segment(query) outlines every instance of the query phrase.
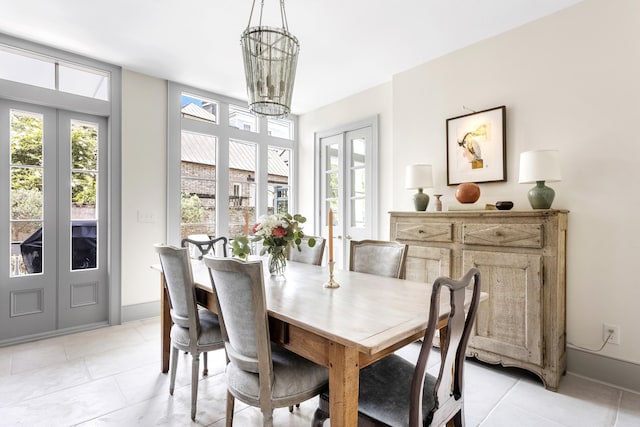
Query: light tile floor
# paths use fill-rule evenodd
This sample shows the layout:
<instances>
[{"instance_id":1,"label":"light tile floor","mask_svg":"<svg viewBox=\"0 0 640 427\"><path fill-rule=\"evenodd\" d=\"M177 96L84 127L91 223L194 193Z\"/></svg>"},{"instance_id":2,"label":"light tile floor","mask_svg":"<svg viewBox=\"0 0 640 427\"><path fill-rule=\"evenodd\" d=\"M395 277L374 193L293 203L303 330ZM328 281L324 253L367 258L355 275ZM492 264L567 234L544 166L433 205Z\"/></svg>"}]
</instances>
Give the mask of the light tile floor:
<instances>
[{"instance_id":1,"label":"light tile floor","mask_svg":"<svg viewBox=\"0 0 640 427\"><path fill-rule=\"evenodd\" d=\"M0 348L0 426L183 426L187 425L224 426L226 389L223 374L225 360L223 351L209 353L209 376L200 380L196 423L190 421L190 356L182 354L178 367L176 390L173 397L168 392L169 376L160 373L159 317L112 327L8 347ZM490 366L471 361L466 364L465 379L465 413L467 426L498 427L555 427L566 426L623 427L640 426L640 394L625 391L569 374L563 378L558 392L547 392L536 377L522 370ZM312 398L291 414L285 407L274 412L275 426L309 426L318 400ZM261 413L257 410L237 402L234 426L261 426ZM402 349L401 354L410 359L416 357L418 345ZM435 373L439 357L437 353L431 359L430 372Z\"/></svg>"}]
</instances>

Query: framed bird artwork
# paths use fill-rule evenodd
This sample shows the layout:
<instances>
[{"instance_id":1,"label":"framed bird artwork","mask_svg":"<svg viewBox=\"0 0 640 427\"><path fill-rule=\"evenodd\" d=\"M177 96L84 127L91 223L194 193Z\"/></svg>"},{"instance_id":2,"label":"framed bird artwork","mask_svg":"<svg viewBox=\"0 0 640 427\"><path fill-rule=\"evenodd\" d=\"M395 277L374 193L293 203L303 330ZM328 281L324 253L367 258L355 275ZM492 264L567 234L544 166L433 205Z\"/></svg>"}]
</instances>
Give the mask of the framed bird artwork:
<instances>
[{"instance_id":1,"label":"framed bird artwork","mask_svg":"<svg viewBox=\"0 0 640 427\"><path fill-rule=\"evenodd\" d=\"M502 106L447 119L446 123L447 139L447 185L455 185L466 182L480 183L506 181L506 106Z\"/></svg>"}]
</instances>

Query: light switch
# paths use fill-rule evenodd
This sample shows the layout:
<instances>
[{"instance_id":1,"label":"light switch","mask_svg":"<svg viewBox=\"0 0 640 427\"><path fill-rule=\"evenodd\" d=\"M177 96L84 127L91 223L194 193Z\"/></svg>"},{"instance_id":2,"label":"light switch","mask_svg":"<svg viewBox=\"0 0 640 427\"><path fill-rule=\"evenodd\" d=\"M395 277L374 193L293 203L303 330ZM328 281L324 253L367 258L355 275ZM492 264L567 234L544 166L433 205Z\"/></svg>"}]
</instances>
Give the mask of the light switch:
<instances>
[{"instance_id":1,"label":"light switch","mask_svg":"<svg viewBox=\"0 0 640 427\"><path fill-rule=\"evenodd\" d=\"M154 223L155 221L155 215L153 211L148 211L138 210L138 222L141 223Z\"/></svg>"}]
</instances>

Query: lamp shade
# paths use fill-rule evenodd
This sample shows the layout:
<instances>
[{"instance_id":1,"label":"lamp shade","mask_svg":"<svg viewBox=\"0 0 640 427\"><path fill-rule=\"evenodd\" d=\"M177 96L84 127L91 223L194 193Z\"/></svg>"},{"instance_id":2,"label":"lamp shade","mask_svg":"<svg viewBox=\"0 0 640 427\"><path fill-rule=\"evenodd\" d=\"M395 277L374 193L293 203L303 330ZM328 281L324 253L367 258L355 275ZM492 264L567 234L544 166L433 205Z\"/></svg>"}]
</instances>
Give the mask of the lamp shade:
<instances>
[{"instance_id":1,"label":"lamp shade","mask_svg":"<svg viewBox=\"0 0 640 427\"><path fill-rule=\"evenodd\" d=\"M405 188L410 189L429 188L433 187L432 166L424 164L418 164L414 165L410 165L406 167L406 171Z\"/></svg>"},{"instance_id":2,"label":"lamp shade","mask_svg":"<svg viewBox=\"0 0 640 427\"><path fill-rule=\"evenodd\" d=\"M559 150L534 150L520 153L519 183L532 183L540 181L552 182L561 180L561 175L559 155Z\"/></svg>"}]
</instances>

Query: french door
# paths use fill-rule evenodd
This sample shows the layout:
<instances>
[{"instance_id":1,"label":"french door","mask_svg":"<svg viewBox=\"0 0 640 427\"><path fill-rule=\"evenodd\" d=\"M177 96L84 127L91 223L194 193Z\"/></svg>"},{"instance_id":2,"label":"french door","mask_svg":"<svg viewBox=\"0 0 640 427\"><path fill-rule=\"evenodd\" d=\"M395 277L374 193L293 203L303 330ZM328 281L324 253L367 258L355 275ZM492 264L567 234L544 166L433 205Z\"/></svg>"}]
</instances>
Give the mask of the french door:
<instances>
[{"instance_id":1,"label":"french door","mask_svg":"<svg viewBox=\"0 0 640 427\"><path fill-rule=\"evenodd\" d=\"M106 164L107 123L105 118L10 101L0 100L0 215L0 342L10 342L40 335L46 335L56 330L82 327L108 321L107 241Z\"/></svg>"},{"instance_id":2,"label":"french door","mask_svg":"<svg viewBox=\"0 0 640 427\"><path fill-rule=\"evenodd\" d=\"M317 138L317 144L319 151L319 169L320 225L324 236L328 236L328 213L331 208L333 212L333 238L334 260L338 269L348 268L350 240L359 240L375 238L377 222L377 183L375 179L377 164L377 137L376 120L372 119L365 122L354 124L335 130L320 133Z\"/></svg>"}]
</instances>

